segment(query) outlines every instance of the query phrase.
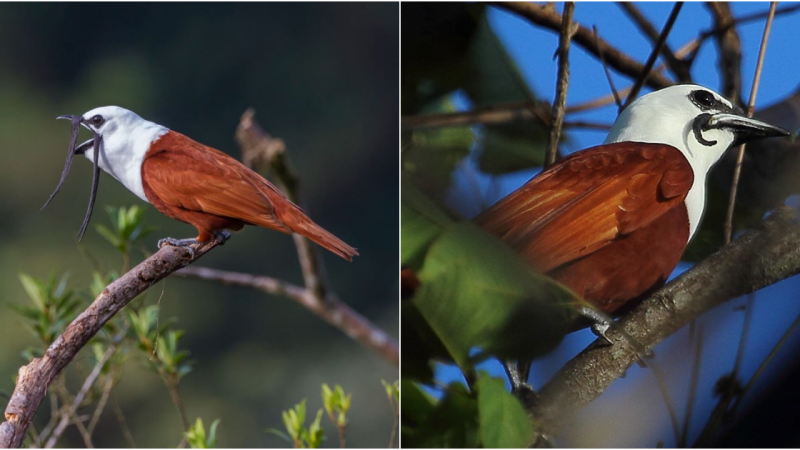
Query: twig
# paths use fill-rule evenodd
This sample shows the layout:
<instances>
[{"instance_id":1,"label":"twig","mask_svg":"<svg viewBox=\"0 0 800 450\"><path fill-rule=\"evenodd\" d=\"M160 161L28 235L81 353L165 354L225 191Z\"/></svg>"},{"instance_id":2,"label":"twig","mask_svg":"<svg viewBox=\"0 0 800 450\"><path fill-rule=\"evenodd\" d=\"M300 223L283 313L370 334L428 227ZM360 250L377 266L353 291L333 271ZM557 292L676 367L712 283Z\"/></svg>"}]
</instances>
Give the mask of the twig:
<instances>
[{"instance_id":1,"label":"twig","mask_svg":"<svg viewBox=\"0 0 800 450\"><path fill-rule=\"evenodd\" d=\"M353 339L376 352L395 366L399 366L399 352L396 341L340 300L330 292L326 300L321 300L308 289L266 276L253 275L201 267L187 267L177 274L230 285L243 286L253 288L269 294L283 296L299 303Z\"/></svg>"},{"instance_id":2,"label":"twig","mask_svg":"<svg viewBox=\"0 0 800 450\"><path fill-rule=\"evenodd\" d=\"M655 45L659 42L659 33L649 20L640 11L633 2L616 2L636 25L645 36ZM666 65L669 69L681 83L688 83L692 80L689 70L689 66L686 62L681 60L673 53L668 44L664 44L661 49L661 55L664 57Z\"/></svg>"},{"instance_id":3,"label":"twig","mask_svg":"<svg viewBox=\"0 0 800 450\"><path fill-rule=\"evenodd\" d=\"M573 13L575 6L574 2L566 2L564 5L564 10L562 18L562 26L559 36L559 43L557 52L559 61L558 68L556 88L556 95L553 102L552 115L553 116L544 165L544 169L555 163L558 152L558 147L563 125L566 106L566 99L569 82L569 55L570 41L575 28L572 22Z\"/></svg>"},{"instance_id":4,"label":"twig","mask_svg":"<svg viewBox=\"0 0 800 450\"><path fill-rule=\"evenodd\" d=\"M714 19L715 25L714 29L719 31L714 33L719 49L718 65L721 73L722 89L722 95L740 105L742 84L741 77L741 42L737 30L733 25L734 20L729 3L708 1L706 5Z\"/></svg>"},{"instance_id":5,"label":"twig","mask_svg":"<svg viewBox=\"0 0 800 450\"><path fill-rule=\"evenodd\" d=\"M115 396L112 391L111 398L114 411L123 433L123 435L131 448L136 448L136 445L134 439L125 419L124 414Z\"/></svg>"},{"instance_id":6,"label":"twig","mask_svg":"<svg viewBox=\"0 0 800 450\"><path fill-rule=\"evenodd\" d=\"M634 101L647 80L651 75L651 71L657 59L662 47L666 44L666 40L683 5L683 2L676 2L664 27L656 42L646 63L629 94L626 98L624 105L620 112Z\"/></svg>"},{"instance_id":7,"label":"twig","mask_svg":"<svg viewBox=\"0 0 800 450\"><path fill-rule=\"evenodd\" d=\"M583 26L579 26L572 40L594 56L599 56L600 52L604 54L610 66L619 72L633 79L637 79L643 71L644 66L623 53L602 39L595 40L591 31ZM561 15L550 5L542 5L525 2L500 2L494 4L501 8L512 12L528 20L537 25L556 31L560 30L562 22ZM647 85L655 90L675 84L662 74L653 73L647 80Z\"/></svg>"},{"instance_id":8,"label":"twig","mask_svg":"<svg viewBox=\"0 0 800 450\"><path fill-rule=\"evenodd\" d=\"M687 398L681 435L677 443L677 447L682 448L686 448L688 444L688 439L692 416L694 411L694 407L697 397L697 391L699 380L702 352L704 344L704 335L703 330L701 327L695 337L696 338L692 368L689 385L689 392Z\"/></svg>"},{"instance_id":9,"label":"twig","mask_svg":"<svg viewBox=\"0 0 800 450\"><path fill-rule=\"evenodd\" d=\"M752 87L748 103L747 116L752 118L755 108L755 103L759 85L768 40L775 12L777 6L777 2L771 2L770 7L770 12L765 25ZM732 181L724 231L725 235L725 243L730 242L732 236L733 226L733 218L737 191L740 178L746 145L743 144L738 147L738 153Z\"/></svg>"},{"instance_id":10,"label":"twig","mask_svg":"<svg viewBox=\"0 0 800 450\"><path fill-rule=\"evenodd\" d=\"M800 230L795 221L796 211L786 208L780 208L772 213L759 229L749 231L705 260L699 263L635 308L619 321L619 328L630 335L648 350L701 314L728 300L754 291L800 272ZM595 399L615 380L624 374L628 367L638 361L639 355L627 339L622 339L615 328L608 334L615 344L610 346L590 346L569 362L539 392L540 402L531 410L544 433L555 435L566 420L576 411Z\"/></svg>"},{"instance_id":11,"label":"twig","mask_svg":"<svg viewBox=\"0 0 800 450\"><path fill-rule=\"evenodd\" d=\"M600 56L601 64L605 74L607 81L612 92L613 99L618 108L618 110L622 108L622 103L619 92L614 85L613 78L607 64L604 56L602 52L600 52ZM599 39L597 28L596 25L592 28L595 40ZM625 94L630 91L630 87Z\"/></svg>"},{"instance_id":12,"label":"twig","mask_svg":"<svg viewBox=\"0 0 800 450\"><path fill-rule=\"evenodd\" d=\"M107 403L114 385L114 379L116 375L116 367L113 373L106 374L105 384L98 404L87 428L88 433L91 435L93 432Z\"/></svg>"},{"instance_id":13,"label":"twig","mask_svg":"<svg viewBox=\"0 0 800 450\"><path fill-rule=\"evenodd\" d=\"M6 421L0 424L0 447L21 447L27 431L46 393L47 388L73 359L80 350L103 326L111 318L133 299L160 280L181 268L192 263L219 244L216 240L205 243L192 245L194 256L188 248L166 246L106 287L90 306L74 320L47 350L43 358L36 358L27 365L20 368L16 386L5 412Z\"/></svg>"},{"instance_id":14,"label":"twig","mask_svg":"<svg viewBox=\"0 0 800 450\"><path fill-rule=\"evenodd\" d=\"M469 111L450 113L445 113L415 116L408 116L401 118L401 130L406 131L427 128L464 126L476 124L495 124L519 121L529 121L534 119L543 124L549 126L551 122L550 105L544 102L539 102L534 105L527 101L516 101L475 108ZM611 128L608 124L580 121L564 121L564 128L582 128L605 129ZM572 108L567 107L566 112L572 112Z\"/></svg>"},{"instance_id":15,"label":"twig","mask_svg":"<svg viewBox=\"0 0 800 450\"><path fill-rule=\"evenodd\" d=\"M665 404L676 443L680 441L681 433L676 410L673 404L669 394L664 375L659 366L653 361L648 361L647 364L652 371L660 392Z\"/></svg>"}]
</instances>

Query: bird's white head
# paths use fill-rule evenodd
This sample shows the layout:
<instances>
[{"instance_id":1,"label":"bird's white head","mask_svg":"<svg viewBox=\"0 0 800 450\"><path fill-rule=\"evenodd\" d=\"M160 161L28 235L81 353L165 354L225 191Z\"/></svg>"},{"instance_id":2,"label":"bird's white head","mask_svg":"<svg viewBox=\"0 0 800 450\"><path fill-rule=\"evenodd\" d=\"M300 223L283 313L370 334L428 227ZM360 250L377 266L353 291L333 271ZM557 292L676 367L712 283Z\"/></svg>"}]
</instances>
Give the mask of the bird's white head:
<instances>
[{"instance_id":1,"label":"bird's white head","mask_svg":"<svg viewBox=\"0 0 800 450\"><path fill-rule=\"evenodd\" d=\"M760 121L746 117L743 111L716 92L700 86L687 84L668 87L645 95L630 104L618 117L606 139L606 143L629 141L667 144L677 148L684 154L698 175L707 173L713 164L717 162L730 146L761 138L790 135L787 131Z\"/></svg>"},{"instance_id":2,"label":"bird's white head","mask_svg":"<svg viewBox=\"0 0 800 450\"><path fill-rule=\"evenodd\" d=\"M79 119L73 116L64 116L58 117L73 120L78 119L80 124L96 135L102 137L98 164L102 169L124 184L127 188L143 199L147 200L142 187L141 178L141 165L151 143L170 130L162 126L144 119L134 112L118 106L103 106L91 110L82 115ZM87 159L94 161L94 153L93 138L76 147L75 154L83 153Z\"/></svg>"}]
</instances>

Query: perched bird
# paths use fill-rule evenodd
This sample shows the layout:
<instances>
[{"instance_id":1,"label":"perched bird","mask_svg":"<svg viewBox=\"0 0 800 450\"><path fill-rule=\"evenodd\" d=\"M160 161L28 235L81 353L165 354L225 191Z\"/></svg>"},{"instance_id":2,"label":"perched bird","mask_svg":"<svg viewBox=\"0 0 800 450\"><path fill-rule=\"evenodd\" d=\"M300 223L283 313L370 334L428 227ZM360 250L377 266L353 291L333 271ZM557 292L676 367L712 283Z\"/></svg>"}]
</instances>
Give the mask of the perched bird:
<instances>
[{"instance_id":1,"label":"perched bird","mask_svg":"<svg viewBox=\"0 0 800 450\"><path fill-rule=\"evenodd\" d=\"M73 147L78 123L93 132L94 138L70 150L62 177L62 184L74 154L83 154L144 201L151 203L156 209L170 217L192 225L197 229L198 235L195 239L162 239L159 244L183 245L215 239L225 240L229 235L226 230L240 230L245 225L255 225L287 233L294 233L304 236L348 261L358 254L356 250L312 221L301 208L293 203L271 183L227 154L199 143L184 135L142 118L132 111L116 106L107 106L94 109L81 116L60 116L73 121ZM96 180L84 229L90 215L96 188ZM51 198L59 191L61 182Z\"/></svg>"},{"instance_id":2,"label":"perched bird","mask_svg":"<svg viewBox=\"0 0 800 450\"><path fill-rule=\"evenodd\" d=\"M730 146L761 138L789 135L785 130L745 116L742 110L715 92L697 85L676 85L645 95L631 104L620 114L603 144L570 155L536 176L478 216L475 222L524 256L529 264L568 287L592 306L581 311L598 322L594 330L602 336L608 325L596 311L609 314L646 297L664 284L699 225L706 202L705 186L707 173Z\"/></svg>"}]
</instances>

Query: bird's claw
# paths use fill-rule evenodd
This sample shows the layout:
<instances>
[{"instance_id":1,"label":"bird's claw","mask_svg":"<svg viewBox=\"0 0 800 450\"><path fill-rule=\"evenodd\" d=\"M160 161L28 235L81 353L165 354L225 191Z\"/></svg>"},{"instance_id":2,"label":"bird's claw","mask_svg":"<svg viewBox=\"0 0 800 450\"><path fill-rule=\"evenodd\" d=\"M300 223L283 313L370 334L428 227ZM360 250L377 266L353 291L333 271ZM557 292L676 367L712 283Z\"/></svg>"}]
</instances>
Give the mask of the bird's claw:
<instances>
[{"instance_id":1,"label":"bird's claw","mask_svg":"<svg viewBox=\"0 0 800 450\"><path fill-rule=\"evenodd\" d=\"M613 345L613 340L612 342L606 333L610 329L611 325L610 319L606 315L588 307L582 307L580 310L580 314L592 321L591 330L599 340L599 344L604 346L609 345Z\"/></svg>"},{"instance_id":2,"label":"bird's claw","mask_svg":"<svg viewBox=\"0 0 800 450\"><path fill-rule=\"evenodd\" d=\"M158 240L158 248L160 249L167 245L184 248L189 251L192 258L196 257L195 256L195 252L191 245L196 244L197 240L194 238L179 239L169 237Z\"/></svg>"}]
</instances>

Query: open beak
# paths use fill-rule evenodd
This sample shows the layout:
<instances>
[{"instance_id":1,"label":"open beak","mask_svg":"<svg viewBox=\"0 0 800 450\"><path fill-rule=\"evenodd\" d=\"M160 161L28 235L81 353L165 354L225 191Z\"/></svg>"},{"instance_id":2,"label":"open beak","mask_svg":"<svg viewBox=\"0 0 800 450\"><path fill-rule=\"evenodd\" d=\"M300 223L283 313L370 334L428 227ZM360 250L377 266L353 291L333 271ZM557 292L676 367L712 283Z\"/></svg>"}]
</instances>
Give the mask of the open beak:
<instances>
[{"instance_id":1,"label":"open beak","mask_svg":"<svg viewBox=\"0 0 800 450\"><path fill-rule=\"evenodd\" d=\"M90 139L82 143L75 148L74 154L80 155L85 153L87 149L91 148L93 145L93 139ZM74 115L61 115L55 119L63 119L72 121L78 116ZM90 131L94 131L91 128ZM83 123L80 124L83 125Z\"/></svg>"},{"instance_id":2,"label":"open beak","mask_svg":"<svg viewBox=\"0 0 800 450\"><path fill-rule=\"evenodd\" d=\"M734 132L736 136L736 143L741 144L752 140L771 137L789 136L791 133L784 129L755 119L733 114L722 113L715 114L707 121L706 128L727 128Z\"/></svg>"}]
</instances>

